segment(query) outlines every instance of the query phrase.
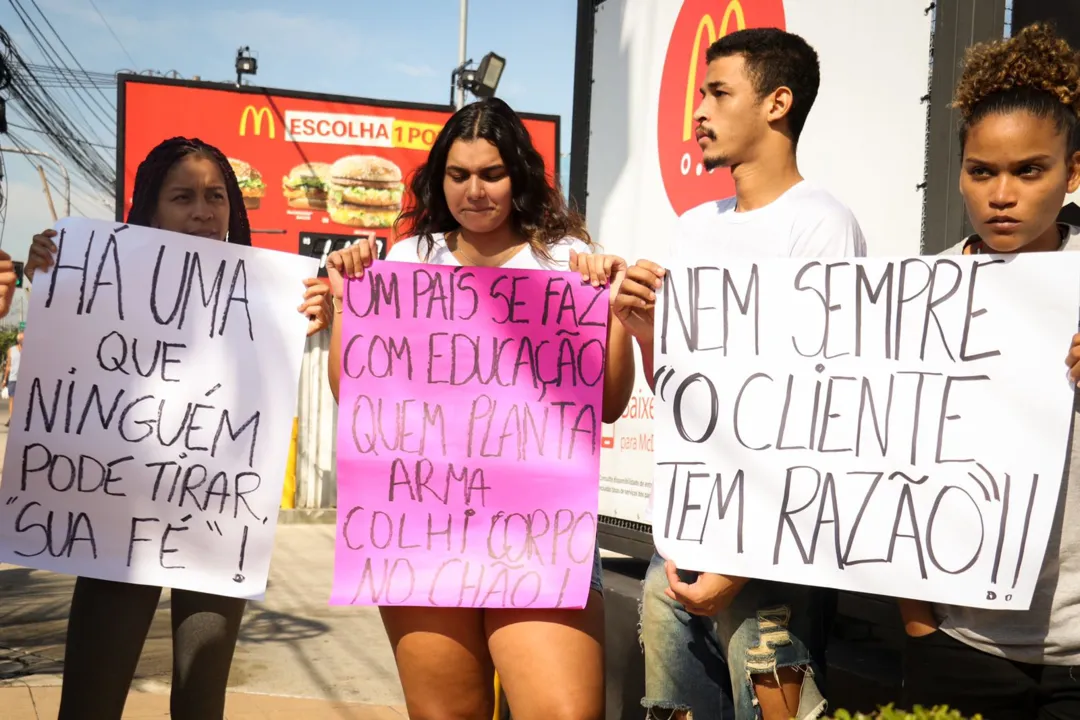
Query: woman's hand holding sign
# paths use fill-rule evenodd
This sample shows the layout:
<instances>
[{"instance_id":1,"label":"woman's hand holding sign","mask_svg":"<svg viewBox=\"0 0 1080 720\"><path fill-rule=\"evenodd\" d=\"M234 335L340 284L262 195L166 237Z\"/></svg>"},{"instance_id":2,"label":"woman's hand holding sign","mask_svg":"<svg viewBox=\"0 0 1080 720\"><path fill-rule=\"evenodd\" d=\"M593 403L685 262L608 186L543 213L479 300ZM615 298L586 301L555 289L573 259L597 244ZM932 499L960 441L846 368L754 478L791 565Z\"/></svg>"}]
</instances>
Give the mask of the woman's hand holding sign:
<instances>
[{"instance_id":1,"label":"woman's hand holding sign","mask_svg":"<svg viewBox=\"0 0 1080 720\"><path fill-rule=\"evenodd\" d=\"M612 290L611 299L613 304L619 288L625 277L628 267L626 261L619 256L602 254L580 253L570 250L569 268L572 272L581 273L582 281L596 287L610 284Z\"/></svg>"},{"instance_id":2,"label":"woman's hand holding sign","mask_svg":"<svg viewBox=\"0 0 1080 720\"><path fill-rule=\"evenodd\" d=\"M363 277L365 270L370 267L378 256L377 247L374 239L361 239L349 247L335 251L328 256L326 263L334 314L336 316L342 314L345 283L346 279ZM328 361L328 376L332 393L336 401L339 393L342 322L333 322Z\"/></svg>"},{"instance_id":3,"label":"woman's hand holding sign","mask_svg":"<svg viewBox=\"0 0 1080 720\"><path fill-rule=\"evenodd\" d=\"M304 284L306 289L303 297L303 301L298 308L299 312L309 318L309 324L307 333L309 337L328 327L332 313L332 308L330 287L326 281L316 277L305 279Z\"/></svg>"},{"instance_id":4,"label":"woman's hand holding sign","mask_svg":"<svg viewBox=\"0 0 1080 720\"><path fill-rule=\"evenodd\" d=\"M633 390L633 379L636 372L630 336L626 328L609 317L607 342L608 346L608 361L605 370L605 389L602 420L606 423L612 423L618 420L628 403ZM611 315L614 314L616 301L629 269L625 260L619 256L602 254L580 253L571 250L569 258L569 270L580 274L583 282L597 289L610 284Z\"/></svg>"},{"instance_id":5,"label":"woman's hand holding sign","mask_svg":"<svg viewBox=\"0 0 1080 720\"><path fill-rule=\"evenodd\" d=\"M1069 369L1069 378L1074 387L1080 380L1080 333L1073 336L1071 346L1065 361Z\"/></svg>"},{"instance_id":6,"label":"woman's hand holding sign","mask_svg":"<svg viewBox=\"0 0 1080 720\"><path fill-rule=\"evenodd\" d=\"M0 318L6 316L10 310L16 286L17 278L13 261L8 253L0 251Z\"/></svg>"},{"instance_id":7,"label":"woman's hand holding sign","mask_svg":"<svg viewBox=\"0 0 1080 720\"><path fill-rule=\"evenodd\" d=\"M363 277L364 271L372 265L378 254L375 239L367 238L358 241L349 247L335 251L328 256L326 262L335 312L339 314L342 310L341 304L344 294L344 280Z\"/></svg>"},{"instance_id":8,"label":"woman's hand holding sign","mask_svg":"<svg viewBox=\"0 0 1080 720\"><path fill-rule=\"evenodd\" d=\"M24 269L24 275L27 279L32 281L35 273L39 269L46 271L50 269L55 261L54 257L57 251L57 247L52 239L58 235L55 230L47 229L33 237Z\"/></svg>"}]
</instances>

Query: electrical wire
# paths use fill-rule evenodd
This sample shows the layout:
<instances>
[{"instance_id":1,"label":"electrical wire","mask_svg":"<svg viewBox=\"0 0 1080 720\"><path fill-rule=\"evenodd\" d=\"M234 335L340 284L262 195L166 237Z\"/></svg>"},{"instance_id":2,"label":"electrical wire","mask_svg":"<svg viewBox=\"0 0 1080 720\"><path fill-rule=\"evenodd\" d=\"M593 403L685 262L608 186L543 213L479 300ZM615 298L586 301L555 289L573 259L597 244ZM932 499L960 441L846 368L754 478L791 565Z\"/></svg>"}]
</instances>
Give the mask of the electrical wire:
<instances>
[{"instance_id":1,"label":"electrical wire","mask_svg":"<svg viewBox=\"0 0 1080 720\"><path fill-rule=\"evenodd\" d=\"M134 67L139 64L137 63L114 31L111 25L97 6L94 0L87 0L102 21L120 48L133 65Z\"/></svg>"},{"instance_id":2,"label":"electrical wire","mask_svg":"<svg viewBox=\"0 0 1080 720\"><path fill-rule=\"evenodd\" d=\"M27 67L35 74L41 84L46 87L61 88L70 88L74 86L83 89L102 87L114 87L118 84L115 75L101 72L86 72L76 71L70 68L59 69L54 66L31 63L27 63Z\"/></svg>"},{"instance_id":3,"label":"electrical wire","mask_svg":"<svg viewBox=\"0 0 1080 720\"><path fill-rule=\"evenodd\" d=\"M0 27L0 42L6 50L7 64L13 76L10 92L28 126L36 127L58 154L69 160L75 171L108 196L114 191L116 177L112 159L104 157L98 149L111 147L105 142L92 140L82 130L83 125L72 119L49 90L44 87L21 53L4 30ZM78 108L74 108L77 114L82 115Z\"/></svg>"},{"instance_id":4,"label":"electrical wire","mask_svg":"<svg viewBox=\"0 0 1080 720\"><path fill-rule=\"evenodd\" d=\"M95 95L86 91L80 82L75 71L65 65L54 50L55 43L49 40L38 25L18 0L8 0L22 22L31 39L45 60L49 63L52 84L70 91L70 95L89 112L96 122L92 123L76 104L72 107L99 141L104 141L99 134L100 129L108 130L115 114L115 109L104 107ZM44 90L44 85L38 80L35 72L23 58L23 64L27 66L27 71L33 74L38 86ZM49 23L49 27L55 35L55 30ZM63 44L62 38L56 37Z\"/></svg>"},{"instance_id":5,"label":"electrical wire","mask_svg":"<svg viewBox=\"0 0 1080 720\"><path fill-rule=\"evenodd\" d=\"M9 120L8 122L8 126L34 133L47 135L48 133L45 131L23 125ZM80 142L84 142L94 147L116 151L116 145L107 145L90 142L73 138L68 138L73 141Z\"/></svg>"},{"instance_id":6,"label":"electrical wire","mask_svg":"<svg viewBox=\"0 0 1080 720\"><path fill-rule=\"evenodd\" d=\"M65 81L65 85L95 119L100 127L108 128L111 116L114 116L115 109L111 110L102 107L95 96L89 93L80 93L71 77L71 74L66 66L62 67L52 58L55 54L52 45L30 15L22 6L20 0L9 0L9 3L19 18L34 44L42 55L52 66L59 75ZM20 60L27 73L31 74L43 92L44 88L30 69L24 58ZM93 129L93 125L76 106L76 111L88 126ZM101 140L100 136L96 139Z\"/></svg>"},{"instance_id":7,"label":"electrical wire","mask_svg":"<svg viewBox=\"0 0 1080 720\"><path fill-rule=\"evenodd\" d=\"M64 49L82 72L87 72L59 34L55 29L45 14L41 9L36 0L29 0ZM102 97L115 114L116 108L112 99L99 90Z\"/></svg>"}]
</instances>

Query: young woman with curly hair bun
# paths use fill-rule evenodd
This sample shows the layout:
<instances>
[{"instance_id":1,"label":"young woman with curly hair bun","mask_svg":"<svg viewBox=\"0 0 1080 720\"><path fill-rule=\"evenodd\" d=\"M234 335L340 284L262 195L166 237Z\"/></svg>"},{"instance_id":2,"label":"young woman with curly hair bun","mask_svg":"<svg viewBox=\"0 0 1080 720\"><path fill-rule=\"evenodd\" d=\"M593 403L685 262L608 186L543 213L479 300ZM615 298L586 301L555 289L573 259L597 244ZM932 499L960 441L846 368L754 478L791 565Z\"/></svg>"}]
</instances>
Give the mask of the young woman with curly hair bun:
<instances>
[{"instance_id":1,"label":"young woman with curly hair bun","mask_svg":"<svg viewBox=\"0 0 1080 720\"><path fill-rule=\"evenodd\" d=\"M1080 251L1080 229L1056 222L1066 196L1080 188L1080 55L1045 25L1032 25L1010 39L979 45L970 50L953 101L961 114L962 165L960 187L975 233L943 254L961 254ZM1080 717L1080 485L1080 441L1075 404L1070 455L1064 469L1059 505L1029 611L989 610L901 601L908 637L905 658L906 704L947 705L968 717L977 713L990 720L1044 720ZM1080 378L1080 337L1074 336L1066 360L1073 382Z\"/></svg>"}]
</instances>

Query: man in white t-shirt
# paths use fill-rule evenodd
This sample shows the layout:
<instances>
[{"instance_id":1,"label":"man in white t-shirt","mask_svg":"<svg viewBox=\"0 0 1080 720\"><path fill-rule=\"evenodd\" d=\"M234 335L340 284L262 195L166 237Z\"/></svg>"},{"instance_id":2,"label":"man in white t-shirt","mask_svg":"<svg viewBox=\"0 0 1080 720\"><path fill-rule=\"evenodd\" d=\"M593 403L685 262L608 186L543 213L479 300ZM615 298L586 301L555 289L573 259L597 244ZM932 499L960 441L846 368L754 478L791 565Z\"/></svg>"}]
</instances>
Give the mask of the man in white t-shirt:
<instances>
[{"instance_id":1,"label":"man in white t-shirt","mask_svg":"<svg viewBox=\"0 0 1080 720\"><path fill-rule=\"evenodd\" d=\"M695 118L705 168L731 168L737 195L691 209L680 218L669 258L674 263L722 262L726 258L865 256L865 240L852 212L827 192L803 180L796 163L796 145L819 88L819 65L816 53L801 37L775 29L752 29L733 33L715 42L707 52L708 69ZM738 720L807 720L821 716L826 705L819 687L824 665L824 649L835 604L834 591L712 574L681 572L655 554L644 584L641 639L645 653L646 693L643 703L655 720L717 720L733 716ZM639 343L645 375L653 382L653 307L665 271L655 262L640 260L628 273L615 302L615 313Z\"/></svg>"}]
</instances>

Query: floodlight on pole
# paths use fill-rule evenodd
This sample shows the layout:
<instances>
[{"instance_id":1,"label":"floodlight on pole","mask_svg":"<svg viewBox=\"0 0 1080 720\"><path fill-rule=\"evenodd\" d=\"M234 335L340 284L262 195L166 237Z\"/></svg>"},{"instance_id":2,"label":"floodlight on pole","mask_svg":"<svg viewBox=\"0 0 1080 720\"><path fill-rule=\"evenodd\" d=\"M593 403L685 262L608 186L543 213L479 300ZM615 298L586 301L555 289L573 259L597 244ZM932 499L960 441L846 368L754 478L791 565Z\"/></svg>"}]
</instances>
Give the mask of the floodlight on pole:
<instances>
[{"instance_id":1,"label":"floodlight on pole","mask_svg":"<svg viewBox=\"0 0 1080 720\"><path fill-rule=\"evenodd\" d=\"M489 97L494 96L505 67L506 59L494 53L490 52L482 58L476 71L465 79L465 87L477 97Z\"/></svg>"},{"instance_id":2,"label":"floodlight on pole","mask_svg":"<svg viewBox=\"0 0 1080 720\"><path fill-rule=\"evenodd\" d=\"M452 103L459 110L464 104L464 95L467 91L480 98L486 98L494 96L506 65L506 58L490 51L481 60L478 67L473 70L471 60L465 61L452 72Z\"/></svg>"},{"instance_id":3,"label":"floodlight on pole","mask_svg":"<svg viewBox=\"0 0 1080 720\"><path fill-rule=\"evenodd\" d=\"M243 75L250 75L254 76L257 72L257 60L250 52L250 47L244 46L238 49L235 64L235 69L237 74L237 78L236 82L237 86L241 85Z\"/></svg>"}]
</instances>

